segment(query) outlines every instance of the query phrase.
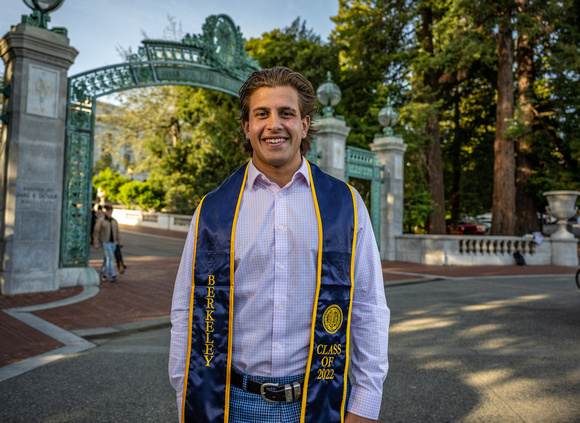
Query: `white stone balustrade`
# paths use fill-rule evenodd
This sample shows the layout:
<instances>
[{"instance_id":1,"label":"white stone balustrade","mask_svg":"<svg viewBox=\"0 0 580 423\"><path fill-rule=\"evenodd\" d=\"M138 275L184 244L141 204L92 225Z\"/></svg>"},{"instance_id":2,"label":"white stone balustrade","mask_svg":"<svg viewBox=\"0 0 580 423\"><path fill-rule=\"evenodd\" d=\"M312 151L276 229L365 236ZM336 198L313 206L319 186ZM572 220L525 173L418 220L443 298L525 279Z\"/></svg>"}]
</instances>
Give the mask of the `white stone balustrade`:
<instances>
[{"instance_id":1,"label":"white stone balustrade","mask_svg":"<svg viewBox=\"0 0 580 423\"><path fill-rule=\"evenodd\" d=\"M519 237L503 236L436 235L413 235L400 235L396 236L397 249L396 260L434 265L511 265L516 263L513 254L516 250L521 252L527 265L550 265L552 252L551 239L546 239L540 244L535 243L533 239Z\"/></svg>"},{"instance_id":2,"label":"white stone balustrade","mask_svg":"<svg viewBox=\"0 0 580 423\"><path fill-rule=\"evenodd\" d=\"M135 226L139 226L183 232L188 232L192 217L189 215L181 215L162 213L151 213L132 210L116 209L113 212L113 217L121 224Z\"/></svg>"}]
</instances>

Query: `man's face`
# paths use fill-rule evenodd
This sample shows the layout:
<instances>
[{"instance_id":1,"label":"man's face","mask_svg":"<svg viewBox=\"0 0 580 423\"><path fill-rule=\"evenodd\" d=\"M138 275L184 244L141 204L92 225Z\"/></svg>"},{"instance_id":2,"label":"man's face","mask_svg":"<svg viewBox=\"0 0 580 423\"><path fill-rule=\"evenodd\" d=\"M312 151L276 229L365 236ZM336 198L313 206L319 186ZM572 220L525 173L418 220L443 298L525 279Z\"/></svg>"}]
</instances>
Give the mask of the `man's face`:
<instances>
[{"instance_id":1,"label":"man's face","mask_svg":"<svg viewBox=\"0 0 580 423\"><path fill-rule=\"evenodd\" d=\"M242 122L246 137L250 142L253 149L253 164L269 178L271 172L282 173L291 172L291 176L297 171L301 164L300 147L302 140L306 137L310 123L310 116L301 119L300 112L298 90L287 86L280 86L275 88L264 87L257 90L251 95L249 105L249 120Z\"/></svg>"}]
</instances>

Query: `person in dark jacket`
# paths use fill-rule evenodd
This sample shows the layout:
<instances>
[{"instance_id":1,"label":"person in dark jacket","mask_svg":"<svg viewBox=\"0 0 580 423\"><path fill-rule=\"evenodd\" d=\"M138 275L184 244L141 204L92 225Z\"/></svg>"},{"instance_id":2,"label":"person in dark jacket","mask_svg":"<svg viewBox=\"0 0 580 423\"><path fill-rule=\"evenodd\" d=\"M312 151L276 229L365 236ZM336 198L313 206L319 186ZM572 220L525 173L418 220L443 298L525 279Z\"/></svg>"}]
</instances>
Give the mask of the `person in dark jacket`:
<instances>
[{"instance_id":1,"label":"person in dark jacket","mask_svg":"<svg viewBox=\"0 0 580 423\"><path fill-rule=\"evenodd\" d=\"M106 281L108 272L111 282L115 282L117 278L114 267L115 257L115 250L118 244L120 244L120 235L118 223L112 216L112 208L109 204L103 207L105 212L104 218L98 219L93 230L93 238L94 246L97 250L102 246L104 255L101 270L101 280Z\"/></svg>"}]
</instances>

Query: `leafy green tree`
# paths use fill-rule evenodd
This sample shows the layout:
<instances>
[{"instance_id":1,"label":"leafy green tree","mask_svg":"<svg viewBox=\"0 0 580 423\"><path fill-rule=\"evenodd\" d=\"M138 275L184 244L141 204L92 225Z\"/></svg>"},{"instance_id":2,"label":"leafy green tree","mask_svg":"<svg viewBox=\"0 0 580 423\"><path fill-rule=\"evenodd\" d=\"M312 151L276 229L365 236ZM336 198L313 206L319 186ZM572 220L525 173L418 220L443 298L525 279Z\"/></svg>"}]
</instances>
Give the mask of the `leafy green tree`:
<instances>
[{"instance_id":1,"label":"leafy green tree","mask_svg":"<svg viewBox=\"0 0 580 423\"><path fill-rule=\"evenodd\" d=\"M534 66L533 95L534 117L531 130L527 135L530 139L534 167L527 185L527 190L535 195L540 210L544 210L546 202L543 192L556 189L578 189L580 183L580 54L580 2L571 0L559 1L545 0L533 5L542 6L541 12L534 21L536 25L534 51ZM520 118L517 129L524 128Z\"/></svg>"},{"instance_id":2,"label":"leafy green tree","mask_svg":"<svg viewBox=\"0 0 580 423\"><path fill-rule=\"evenodd\" d=\"M237 99L229 95L200 88L181 87L173 110L175 122L179 124L179 134L175 139L170 137L171 145L167 139L159 136L148 139L147 144L150 154L148 165L150 176L149 181L156 190L165 192L164 200L167 210L177 213L192 214L203 196L218 186L226 178L248 159L242 151L239 139L237 116L239 108Z\"/></svg>"},{"instance_id":3,"label":"leafy green tree","mask_svg":"<svg viewBox=\"0 0 580 423\"><path fill-rule=\"evenodd\" d=\"M252 38L246 42L246 49L250 56L256 59L262 68L271 68L277 66L283 66L288 67L302 74L312 83L315 90L326 81L326 76L328 71L338 79L339 70L338 49L331 43L323 43L318 35L306 27L306 22L297 17L290 26L282 29L276 29L270 32L262 34L261 38Z\"/></svg>"},{"instance_id":4,"label":"leafy green tree","mask_svg":"<svg viewBox=\"0 0 580 423\"><path fill-rule=\"evenodd\" d=\"M118 198L120 187L131 180L120 175L120 172L114 172L110 169L106 168L98 174L93 177L93 197L96 198L98 188L101 188L105 193L105 197L111 201L114 202L118 201Z\"/></svg>"},{"instance_id":5,"label":"leafy green tree","mask_svg":"<svg viewBox=\"0 0 580 423\"><path fill-rule=\"evenodd\" d=\"M119 187L119 192L117 196L117 200L125 205L126 209L133 209L133 202L137 203L141 208L147 211L153 209L158 210L161 204L159 196L148 182L134 181L129 181Z\"/></svg>"}]
</instances>

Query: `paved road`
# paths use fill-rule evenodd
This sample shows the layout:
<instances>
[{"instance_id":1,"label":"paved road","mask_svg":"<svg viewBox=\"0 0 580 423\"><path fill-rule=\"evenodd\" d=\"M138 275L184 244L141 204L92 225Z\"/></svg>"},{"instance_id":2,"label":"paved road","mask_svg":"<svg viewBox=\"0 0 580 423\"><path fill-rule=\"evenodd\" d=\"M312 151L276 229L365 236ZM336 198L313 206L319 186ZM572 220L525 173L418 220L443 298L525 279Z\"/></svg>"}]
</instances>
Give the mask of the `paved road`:
<instances>
[{"instance_id":1,"label":"paved road","mask_svg":"<svg viewBox=\"0 0 580 423\"><path fill-rule=\"evenodd\" d=\"M448 279L431 279L427 282L412 280L385 289L393 319L390 334L390 371L386 383L380 422L539 422L580 422L580 360L580 294L571 275L546 277L540 276ZM176 422L174 395L167 379L168 327L126 335L91 340L97 347L29 371L0 383L0 422ZM127 238L127 254L163 257L164 252L153 252L139 236L131 235ZM173 258L183 242L167 241ZM133 246L145 249L138 254ZM165 242L160 238L154 248Z\"/></svg>"},{"instance_id":2,"label":"paved road","mask_svg":"<svg viewBox=\"0 0 580 423\"><path fill-rule=\"evenodd\" d=\"M387 288L387 295L392 314L390 333L390 372L386 383L380 422L580 422L580 295L571 276L549 278L537 277L474 279L455 281L441 281Z\"/></svg>"},{"instance_id":3,"label":"paved road","mask_svg":"<svg viewBox=\"0 0 580 423\"><path fill-rule=\"evenodd\" d=\"M167 369L169 329L165 328L106 340L91 340L103 344L86 352L51 363L4 382L0 384L0 421L7 423L31 423L36 422L51 423L80 422L84 423L103 422L177 422L177 416L174 392L168 381Z\"/></svg>"}]
</instances>

